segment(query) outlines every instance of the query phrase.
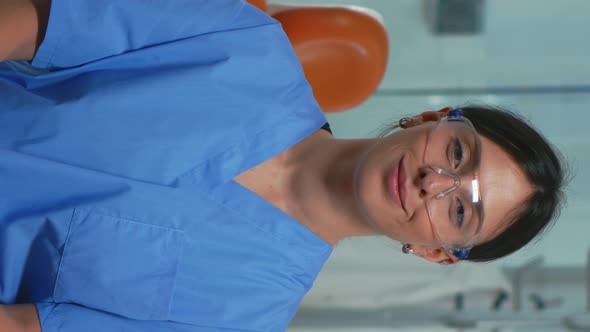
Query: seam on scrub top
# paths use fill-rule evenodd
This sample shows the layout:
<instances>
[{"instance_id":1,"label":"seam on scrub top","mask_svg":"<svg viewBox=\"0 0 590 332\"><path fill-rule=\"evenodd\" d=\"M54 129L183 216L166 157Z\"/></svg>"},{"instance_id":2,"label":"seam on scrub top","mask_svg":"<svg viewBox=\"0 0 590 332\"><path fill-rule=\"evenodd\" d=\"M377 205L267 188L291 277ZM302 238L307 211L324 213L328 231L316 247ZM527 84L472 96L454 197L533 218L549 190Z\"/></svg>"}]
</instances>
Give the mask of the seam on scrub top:
<instances>
[{"instance_id":1,"label":"seam on scrub top","mask_svg":"<svg viewBox=\"0 0 590 332\"><path fill-rule=\"evenodd\" d=\"M55 312L54 314L56 307L60 304L54 303L42 303L42 302L39 304L50 304L51 306L51 308L47 314L42 319L39 315L39 321L41 325L41 329L43 329L44 326L47 327L47 325L56 325L54 324L48 323L53 316L55 316ZM38 314L38 309L37 312Z\"/></svg>"},{"instance_id":2,"label":"seam on scrub top","mask_svg":"<svg viewBox=\"0 0 590 332\"><path fill-rule=\"evenodd\" d=\"M94 207L92 208L78 208L75 210L85 211L89 215L100 215L108 217L115 219L119 219L127 222L140 225L153 227L160 228L164 230L170 230L177 231L183 233L186 231L183 229L170 226L165 226L153 224L147 222L141 221L147 219L147 220L152 220L148 218L143 218L134 216L130 216L123 213L118 214L106 211L99 207ZM163 220L170 220L167 218Z\"/></svg>"},{"instance_id":3,"label":"seam on scrub top","mask_svg":"<svg viewBox=\"0 0 590 332\"><path fill-rule=\"evenodd\" d=\"M173 282L170 288L170 295L166 313L166 320L170 320L170 315L172 311L172 307L174 302L175 293L181 262L182 259L187 246L187 238L186 234L183 230L180 235L182 236L183 244L175 246L179 247L179 252L175 255L177 259L174 266L174 275ZM163 284L162 283L163 276L159 276L159 284ZM166 240L167 244L171 241L169 236ZM164 259L159 261L164 262Z\"/></svg>"},{"instance_id":4,"label":"seam on scrub top","mask_svg":"<svg viewBox=\"0 0 590 332\"><path fill-rule=\"evenodd\" d=\"M153 48L171 44L178 42L186 41L203 36L233 31L237 31L253 29L260 28L268 26L276 26L281 24L272 22L270 23L262 24L254 26L234 29L230 29L214 31L207 32L186 37L172 40L155 43L143 46L140 48L132 49L125 51L121 53L108 55L98 59L96 59L62 69L60 70L70 70L78 68L81 68L105 61L121 56L127 55L131 55L135 53ZM85 70L76 74L86 74L90 72ZM165 63L165 65L175 65L175 63ZM53 60L53 55L53 51L51 58L51 63ZM61 43L61 37L59 41Z\"/></svg>"},{"instance_id":5,"label":"seam on scrub top","mask_svg":"<svg viewBox=\"0 0 590 332\"><path fill-rule=\"evenodd\" d=\"M53 300L54 304L55 302L55 296L58 286L60 278L59 279L62 269L62 265L66 255L66 249L68 245L71 236L72 230L73 225L75 217L78 213L78 209L74 208L71 215L66 238L64 242L62 255L61 254L55 279L55 283L53 289L52 295L51 296Z\"/></svg>"},{"instance_id":6,"label":"seam on scrub top","mask_svg":"<svg viewBox=\"0 0 590 332\"><path fill-rule=\"evenodd\" d=\"M55 56L59 47L62 43L62 41L64 37L62 34L57 41L55 43L52 49L50 55L49 53L49 57L46 62L45 60L45 65L48 66L52 67L54 66L54 62Z\"/></svg>"},{"instance_id":7,"label":"seam on scrub top","mask_svg":"<svg viewBox=\"0 0 590 332\"><path fill-rule=\"evenodd\" d=\"M229 206L225 203L218 200L212 197L209 198L218 205L224 207L224 210L229 211L233 215L237 215L239 219L246 220L250 226L252 226L261 233L266 235L266 236L274 241L277 241L289 244L289 247L299 247L299 245L291 243L288 238L281 235L271 233L271 232L261 226L255 221L248 216L238 213L233 207ZM314 259L315 254L305 252L301 254L307 263L314 263L317 259ZM283 212L286 216L292 219L298 223L295 219ZM322 255L329 250L327 249L322 252ZM234 184L241 186L238 182ZM308 228L307 231L311 232ZM304 227L306 226L300 225ZM246 188L243 189L247 190Z\"/></svg>"},{"instance_id":8,"label":"seam on scrub top","mask_svg":"<svg viewBox=\"0 0 590 332\"><path fill-rule=\"evenodd\" d=\"M53 67L54 65L53 60L54 62L55 55L65 36L66 35L62 33L58 33L61 31L57 31L58 37L54 42L49 44L50 48L50 52L47 58L42 60L44 66L47 70L47 67ZM59 17L56 18L55 16L61 16L54 12L53 18L51 14L52 10L57 11L57 9L52 6L50 8L48 21L47 30L42 42L41 43L42 46L45 41L45 38L48 36L47 32L50 32L49 28L52 20L55 26L59 23L60 28L65 28L66 24L63 22L58 20ZM50 31L54 34L54 28ZM34 62L34 58L33 58L30 65Z\"/></svg>"},{"instance_id":9,"label":"seam on scrub top","mask_svg":"<svg viewBox=\"0 0 590 332\"><path fill-rule=\"evenodd\" d=\"M181 39L178 39L179 41L196 37L204 36L214 34L229 32L236 31L241 31L255 29L271 26L279 26L281 25L277 22L268 22L270 23L266 23L247 27L236 28L232 29L227 29L212 31L200 34L194 36Z\"/></svg>"},{"instance_id":10,"label":"seam on scrub top","mask_svg":"<svg viewBox=\"0 0 590 332\"><path fill-rule=\"evenodd\" d=\"M276 128L278 123L279 124L283 123L294 115L290 111L278 120L250 135L241 135L237 138L223 150L216 153L209 158L205 159L178 176L175 181L186 178L188 180L193 184L199 184L194 173L200 168L213 160L220 159L222 155L229 153L232 150L238 149L244 152L244 147L250 145L253 140L264 132ZM221 183L217 183L213 186L207 186L208 190L203 192L205 195L211 189L215 189L226 182ZM273 155L260 162L266 161L275 156ZM291 143L287 149L297 143L298 142ZM237 174L228 180L233 180L233 178L240 174Z\"/></svg>"},{"instance_id":11,"label":"seam on scrub top","mask_svg":"<svg viewBox=\"0 0 590 332\"><path fill-rule=\"evenodd\" d=\"M129 51L117 54L114 54L82 64L84 65L118 56L127 54L131 54L138 51L145 50L155 47L166 45L178 42L185 41L195 38L199 38L199 37L221 33L236 31L240 31L261 28L269 26L280 26L279 22L269 22L271 23L266 23L248 27L237 28L233 29L226 29L206 32L172 40L155 43L144 46L140 48L128 50Z\"/></svg>"},{"instance_id":12,"label":"seam on scrub top","mask_svg":"<svg viewBox=\"0 0 590 332\"><path fill-rule=\"evenodd\" d=\"M254 221L249 217L243 214L238 213L233 207L229 206L225 203L215 198L215 196L209 196L210 200L219 206L224 207L224 210L228 211L232 216L236 214L239 218L238 219L246 220L250 226L252 226L273 241L277 241L281 242L288 243L290 247L298 247L298 245L292 243L286 238L280 235L274 234L270 232L266 229L261 227L258 223ZM302 253L303 257L307 263L313 263L317 260L313 258L315 255L311 253ZM322 256L327 251L331 250L331 247L322 252ZM283 212L286 216L292 219L297 222L295 219ZM241 186L238 182L233 184L236 185Z\"/></svg>"}]
</instances>

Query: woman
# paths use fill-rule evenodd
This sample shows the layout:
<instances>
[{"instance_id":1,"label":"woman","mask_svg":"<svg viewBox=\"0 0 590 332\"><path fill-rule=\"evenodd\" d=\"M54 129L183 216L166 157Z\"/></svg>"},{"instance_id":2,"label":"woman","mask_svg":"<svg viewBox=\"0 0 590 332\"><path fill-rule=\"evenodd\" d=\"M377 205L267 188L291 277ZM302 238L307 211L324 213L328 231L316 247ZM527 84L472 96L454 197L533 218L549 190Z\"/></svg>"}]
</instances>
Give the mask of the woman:
<instances>
[{"instance_id":1,"label":"woman","mask_svg":"<svg viewBox=\"0 0 590 332\"><path fill-rule=\"evenodd\" d=\"M4 59L28 59L33 64L8 62L0 65L1 218L0 223L0 325L19 331L280 331L285 329L335 243L349 236L382 234L406 244L404 249L431 261L451 264L462 260L492 260L517 251L545 227L557 209L563 178L559 160L544 139L518 118L504 112L469 107L429 112L402 122L405 129L381 138L365 140L337 140L330 133L286 37L277 22L242 1L96 1L53 0L47 18L48 1L8 1L2 5L23 5L0 11L16 24L37 27L34 34L11 39L13 43L4 44ZM0 34L14 36L9 29Z\"/></svg>"}]
</instances>

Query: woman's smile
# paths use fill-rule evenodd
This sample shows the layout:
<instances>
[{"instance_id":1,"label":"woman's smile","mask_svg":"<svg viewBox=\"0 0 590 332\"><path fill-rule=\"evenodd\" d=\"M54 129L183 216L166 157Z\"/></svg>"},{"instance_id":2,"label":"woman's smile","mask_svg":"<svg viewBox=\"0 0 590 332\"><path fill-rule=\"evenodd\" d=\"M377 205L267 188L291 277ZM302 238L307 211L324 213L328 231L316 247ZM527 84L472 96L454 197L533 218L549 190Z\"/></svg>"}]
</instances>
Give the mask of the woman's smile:
<instances>
[{"instance_id":1,"label":"woman's smile","mask_svg":"<svg viewBox=\"0 0 590 332\"><path fill-rule=\"evenodd\" d=\"M406 174L404 166L404 157L402 157L399 164L399 175L398 184L399 192L401 203L405 213L408 214L407 209L406 199L407 197L407 187Z\"/></svg>"},{"instance_id":2,"label":"woman's smile","mask_svg":"<svg viewBox=\"0 0 590 332\"><path fill-rule=\"evenodd\" d=\"M403 168L403 156L397 165L393 167L393 168L388 178L388 190L392 200L394 204L403 209L407 213L404 199L406 194L405 181L405 172Z\"/></svg>"}]
</instances>

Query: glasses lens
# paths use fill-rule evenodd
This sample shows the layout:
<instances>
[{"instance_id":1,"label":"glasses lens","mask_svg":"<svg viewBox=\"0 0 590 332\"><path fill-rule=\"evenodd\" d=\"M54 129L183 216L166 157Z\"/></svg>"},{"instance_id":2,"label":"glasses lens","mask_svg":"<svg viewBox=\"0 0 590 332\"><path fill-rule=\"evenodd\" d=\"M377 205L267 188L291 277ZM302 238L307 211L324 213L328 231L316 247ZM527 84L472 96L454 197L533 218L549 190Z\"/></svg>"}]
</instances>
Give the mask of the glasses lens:
<instances>
[{"instance_id":1,"label":"glasses lens","mask_svg":"<svg viewBox=\"0 0 590 332\"><path fill-rule=\"evenodd\" d=\"M462 248L471 246L477 239L483 222L478 178L481 155L481 146L477 132L468 120L442 119L430 134L424 158L425 163L433 171L426 175L431 177L430 181L432 189L426 202L428 212L435 231L440 240L445 246L453 248Z\"/></svg>"}]
</instances>

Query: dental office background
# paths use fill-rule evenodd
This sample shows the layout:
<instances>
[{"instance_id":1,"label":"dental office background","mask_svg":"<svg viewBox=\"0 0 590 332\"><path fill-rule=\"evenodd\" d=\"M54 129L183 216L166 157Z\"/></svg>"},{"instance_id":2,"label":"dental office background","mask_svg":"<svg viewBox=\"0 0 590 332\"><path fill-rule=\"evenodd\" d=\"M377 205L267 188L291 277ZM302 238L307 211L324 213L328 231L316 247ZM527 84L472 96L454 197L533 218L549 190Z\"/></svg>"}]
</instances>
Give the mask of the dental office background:
<instances>
[{"instance_id":1,"label":"dental office background","mask_svg":"<svg viewBox=\"0 0 590 332\"><path fill-rule=\"evenodd\" d=\"M503 106L521 113L546 135L566 155L575 176L567 188L568 203L554 227L538 241L516 254L497 263L442 266L426 263L417 258L403 255L398 244L386 239L372 238L351 239L338 245L313 288L306 297L289 330L293 332L396 331L565 331L587 324L590 307L588 266L590 251L590 1L585 0L311 0L290 0L294 4L350 4L374 9L382 15L389 37L390 48L388 68L380 87L368 101L349 111L327 115L336 136L362 138L376 135L381 126L405 116L450 105L474 102ZM455 19L436 5L468 4L463 8L472 10L471 14L455 10ZM471 32L467 33L443 33L453 19ZM269 0L269 4L282 2Z\"/></svg>"}]
</instances>

